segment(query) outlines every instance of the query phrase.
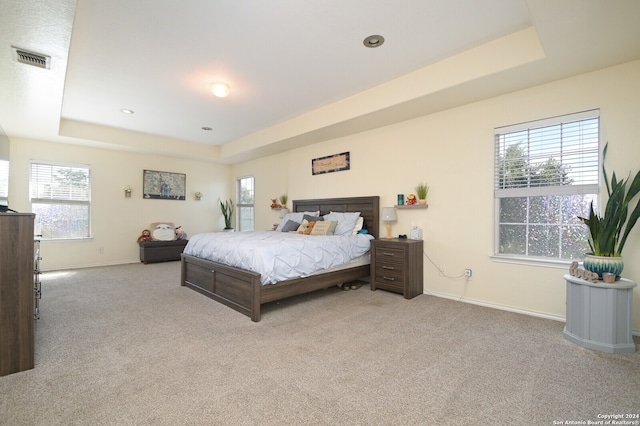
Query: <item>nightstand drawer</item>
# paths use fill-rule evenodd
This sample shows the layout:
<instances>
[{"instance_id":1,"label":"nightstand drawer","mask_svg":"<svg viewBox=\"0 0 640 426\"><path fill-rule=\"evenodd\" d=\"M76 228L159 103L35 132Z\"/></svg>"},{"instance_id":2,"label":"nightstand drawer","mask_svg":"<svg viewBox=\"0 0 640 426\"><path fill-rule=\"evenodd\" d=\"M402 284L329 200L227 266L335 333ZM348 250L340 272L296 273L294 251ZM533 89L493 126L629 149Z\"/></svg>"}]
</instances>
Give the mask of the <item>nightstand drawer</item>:
<instances>
[{"instance_id":1,"label":"nightstand drawer","mask_svg":"<svg viewBox=\"0 0 640 426\"><path fill-rule=\"evenodd\" d=\"M377 262L405 262L405 250L401 249L387 247L381 246L376 249L375 253L375 257Z\"/></svg>"},{"instance_id":2,"label":"nightstand drawer","mask_svg":"<svg viewBox=\"0 0 640 426\"><path fill-rule=\"evenodd\" d=\"M375 280L378 282L383 282L395 285L402 286L404 282L405 271L403 271L402 267L397 264L388 263L388 264L377 263L375 270Z\"/></svg>"}]
</instances>

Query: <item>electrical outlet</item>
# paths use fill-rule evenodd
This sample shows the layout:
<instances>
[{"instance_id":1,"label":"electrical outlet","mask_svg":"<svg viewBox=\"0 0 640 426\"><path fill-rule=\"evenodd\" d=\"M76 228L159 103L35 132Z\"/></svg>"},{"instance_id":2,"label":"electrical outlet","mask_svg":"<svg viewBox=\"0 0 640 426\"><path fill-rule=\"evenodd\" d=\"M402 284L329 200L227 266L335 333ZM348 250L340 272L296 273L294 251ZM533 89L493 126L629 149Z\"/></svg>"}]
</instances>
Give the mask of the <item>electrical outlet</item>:
<instances>
[{"instance_id":1,"label":"electrical outlet","mask_svg":"<svg viewBox=\"0 0 640 426\"><path fill-rule=\"evenodd\" d=\"M465 270L465 278L468 280L470 280L473 274L472 273L472 269L468 268L466 269Z\"/></svg>"}]
</instances>

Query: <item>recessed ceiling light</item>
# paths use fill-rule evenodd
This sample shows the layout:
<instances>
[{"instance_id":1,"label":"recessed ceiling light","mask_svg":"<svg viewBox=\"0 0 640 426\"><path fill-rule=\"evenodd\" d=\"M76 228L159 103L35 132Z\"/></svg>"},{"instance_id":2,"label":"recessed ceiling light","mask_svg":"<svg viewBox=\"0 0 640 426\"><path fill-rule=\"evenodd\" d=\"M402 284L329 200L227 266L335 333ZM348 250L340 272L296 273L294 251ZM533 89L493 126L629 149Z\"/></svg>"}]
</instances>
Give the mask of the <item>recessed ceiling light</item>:
<instances>
[{"instance_id":1,"label":"recessed ceiling light","mask_svg":"<svg viewBox=\"0 0 640 426\"><path fill-rule=\"evenodd\" d=\"M200 128L205 131L209 131L214 130L210 127L205 126Z\"/></svg>"},{"instance_id":2,"label":"recessed ceiling light","mask_svg":"<svg viewBox=\"0 0 640 426\"><path fill-rule=\"evenodd\" d=\"M384 37L383 37L379 35L373 35L366 37L363 42L364 46L370 48L375 48L381 46L384 42L385 41Z\"/></svg>"},{"instance_id":3,"label":"recessed ceiling light","mask_svg":"<svg viewBox=\"0 0 640 426\"><path fill-rule=\"evenodd\" d=\"M225 83L217 82L216 82L211 85L211 89L213 94L218 97L225 97L229 94L230 90L229 85Z\"/></svg>"},{"instance_id":4,"label":"recessed ceiling light","mask_svg":"<svg viewBox=\"0 0 640 426\"><path fill-rule=\"evenodd\" d=\"M121 109L121 112L125 114L134 114L134 111L129 109Z\"/></svg>"}]
</instances>

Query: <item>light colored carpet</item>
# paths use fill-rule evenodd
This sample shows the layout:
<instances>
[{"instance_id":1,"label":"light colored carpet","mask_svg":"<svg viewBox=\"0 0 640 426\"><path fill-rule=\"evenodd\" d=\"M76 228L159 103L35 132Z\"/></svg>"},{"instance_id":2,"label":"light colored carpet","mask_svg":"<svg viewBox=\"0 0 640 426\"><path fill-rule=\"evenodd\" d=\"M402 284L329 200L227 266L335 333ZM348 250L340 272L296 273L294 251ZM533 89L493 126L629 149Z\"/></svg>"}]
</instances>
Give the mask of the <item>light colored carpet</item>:
<instances>
[{"instance_id":1,"label":"light colored carpet","mask_svg":"<svg viewBox=\"0 0 640 426\"><path fill-rule=\"evenodd\" d=\"M264 306L262 320L258 323L179 284L179 261L146 265L138 264L45 273L42 278L41 320L36 324L36 368L0 378L0 424L5 425L304 425L552 425L554 421L597 421L602 414L631 414L640 412L640 354L604 354L587 350L562 339L563 323L500 311L424 295L411 300L383 291L371 292L367 285L355 291L342 291L336 287Z\"/></svg>"}]
</instances>

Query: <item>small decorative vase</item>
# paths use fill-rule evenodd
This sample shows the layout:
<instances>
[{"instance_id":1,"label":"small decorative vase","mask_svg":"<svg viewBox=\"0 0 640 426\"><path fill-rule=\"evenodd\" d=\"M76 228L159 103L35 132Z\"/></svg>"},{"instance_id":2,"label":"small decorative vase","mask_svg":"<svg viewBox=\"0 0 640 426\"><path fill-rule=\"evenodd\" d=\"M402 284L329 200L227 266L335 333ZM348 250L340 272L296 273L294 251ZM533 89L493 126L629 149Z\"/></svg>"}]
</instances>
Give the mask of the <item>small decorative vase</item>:
<instances>
[{"instance_id":1,"label":"small decorative vase","mask_svg":"<svg viewBox=\"0 0 640 426\"><path fill-rule=\"evenodd\" d=\"M424 205L426 204L426 199L419 199L418 202L419 204Z\"/></svg>"},{"instance_id":2,"label":"small decorative vase","mask_svg":"<svg viewBox=\"0 0 640 426\"><path fill-rule=\"evenodd\" d=\"M603 273L610 273L615 275L615 280L619 279L624 266L622 257L597 256L588 254L583 258L583 265L585 270L597 273L600 279L603 279Z\"/></svg>"}]
</instances>

